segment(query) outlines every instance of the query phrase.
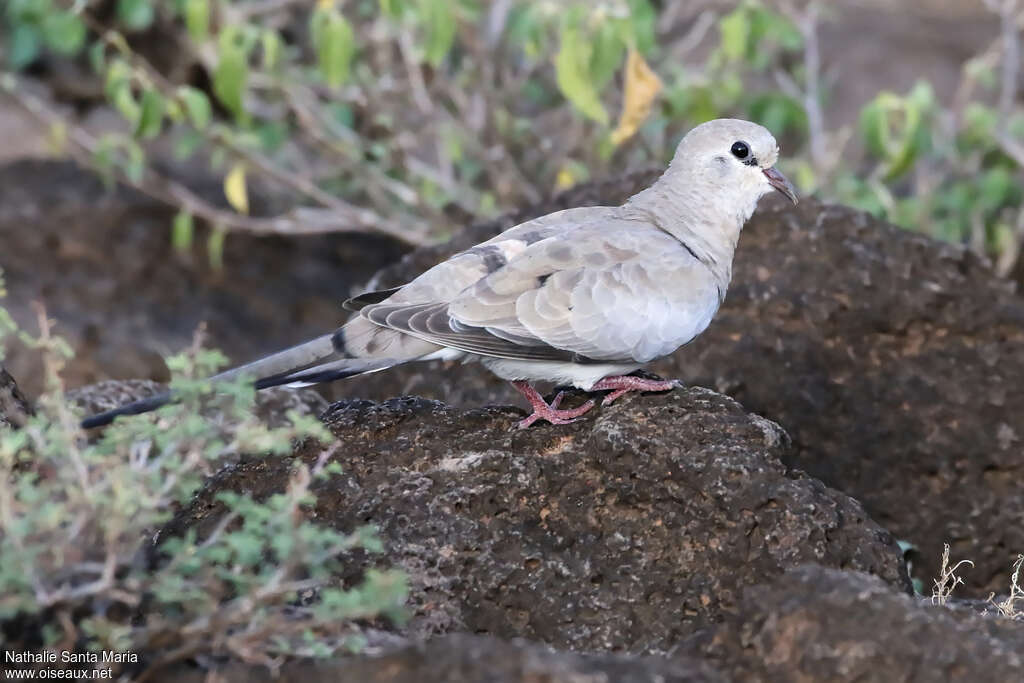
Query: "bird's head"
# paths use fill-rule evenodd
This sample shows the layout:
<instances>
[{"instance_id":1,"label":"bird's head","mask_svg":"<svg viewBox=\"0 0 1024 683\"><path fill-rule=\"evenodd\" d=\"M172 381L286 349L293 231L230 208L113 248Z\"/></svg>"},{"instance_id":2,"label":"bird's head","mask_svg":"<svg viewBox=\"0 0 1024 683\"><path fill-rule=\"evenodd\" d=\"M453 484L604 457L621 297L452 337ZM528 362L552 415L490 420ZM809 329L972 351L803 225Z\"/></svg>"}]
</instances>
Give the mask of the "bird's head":
<instances>
[{"instance_id":1,"label":"bird's head","mask_svg":"<svg viewBox=\"0 0 1024 683\"><path fill-rule=\"evenodd\" d=\"M678 172L677 178L683 182L692 183L692 189L704 195L719 197L744 208L748 217L762 196L773 190L779 191L795 204L797 199L794 187L774 166L778 158L778 146L772 134L763 126L739 119L715 119L702 124L691 130L680 143L672 163L673 170Z\"/></svg>"}]
</instances>

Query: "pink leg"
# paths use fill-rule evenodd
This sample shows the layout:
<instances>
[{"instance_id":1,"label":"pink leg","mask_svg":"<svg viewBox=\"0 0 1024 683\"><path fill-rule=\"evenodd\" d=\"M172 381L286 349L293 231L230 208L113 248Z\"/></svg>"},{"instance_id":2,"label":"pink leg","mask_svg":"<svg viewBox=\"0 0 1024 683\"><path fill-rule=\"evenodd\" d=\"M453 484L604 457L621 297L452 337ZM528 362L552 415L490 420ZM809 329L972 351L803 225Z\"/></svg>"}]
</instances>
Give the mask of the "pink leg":
<instances>
[{"instance_id":1,"label":"pink leg","mask_svg":"<svg viewBox=\"0 0 1024 683\"><path fill-rule=\"evenodd\" d=\"M591 387L591 391L613 390L603 400L602 405L607 406L625 394L634 391L658 392L670 390L682 385L678 380L653 380L640 377L628 376L613 376L602 379Z\"/></svg>"},{"instance_id":2,"label":"pink leg","mask_svg":"<svg viewBox=\"0 0 1024 683\"><path fill-rule=\"evenodd\" d=\"M550 405L546 403L541 395L525 381L512 381L511 383L528 401L533 409L533 413L518 423L518 429L525 429L537 421L542 419L557 425L571 423L594 407L595 403L592 399L577 408L566 410L559 410L558 407L563 397L562 391L557 395Z\"/></svg>"}]
</instances>

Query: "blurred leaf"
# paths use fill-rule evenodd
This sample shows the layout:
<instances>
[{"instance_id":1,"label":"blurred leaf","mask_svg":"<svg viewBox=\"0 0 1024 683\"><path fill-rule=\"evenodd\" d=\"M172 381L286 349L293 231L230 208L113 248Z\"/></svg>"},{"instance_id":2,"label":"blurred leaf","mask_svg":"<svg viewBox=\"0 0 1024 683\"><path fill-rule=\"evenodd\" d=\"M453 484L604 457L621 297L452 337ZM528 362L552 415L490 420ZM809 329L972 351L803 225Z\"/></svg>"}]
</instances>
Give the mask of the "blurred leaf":
<instances>
[{"instance_id":1,"label":"blurred leaf","mask_svg":"<svg viewBox=\"0 0 1024 683\"><path fill-rule=\"evenodd\" d=\"M60 54L69 56L77 54L84 44L86 33L85 25L77 16L67 11L54 11L48 13L42 24L42 29L46 44L51 49Z\"/></svg>"},{"instance_id":2,"label":"blurred leaf","mask_svg":"<svg viewBox=\"0 0 1024 683\"><path fill-rule=\"evenodd\" d=\"M132 91L130 83L126 82L122 82L114 91L112 99L112 103L120 114L134 127L137 127L141 114L141 108Z\"/></svg>"},{"instance_id":3,"label":"blurred leaf","mask_svg":"<svg viewBox=\"0 0 1024 683\"><path fill-rule=\"evenodd\" d=\"M318 58L318 66L324 79L330 87L336 88L341 86L350 76L350 66L355 47L354 32L348 21L336 9L332 8L317 8L311 18L311 36Z\"/></svg>"},{"instance_id":4,"label":"blurred leaf","mask_svg":"<svg viewBox=\"0 0 1024 683\"><path fill-rule=\"evenodd\" d=\"M1002 166L987 169L978 181L979 194L978 199L979 208L990 212L994 212L1011 203L1017 191L1017 185L1009 170Z\"/></svg>"},{"instance_id":5,"label":"blurred leaf","mask_svg":"<svg viewBox=\"0 0 1024 683\"><path fill-rule=\"evenodd\" d=\"M223 30L219 38L218 61L213 77L213 91L220 102L239 120L246 118L246 112L244 108L244 95L249 74L248 61L248 53L241 35L235 30L230 28Z\"/></svg>"},{"instance_id":6,"label":"blurred leaf","mask_svg":"<svg viewBox=\"0 0 1024 683\"><path fill-rule=\"evenodd\" d=\"M396 19L401 17L405 10L406 4L406 0L379 0L381 11L386 15L393 19Z\"/></svg>"},{"instance_id":7,"label":"blurred leaf","mask_svg":"<svg viewBox=\"0 0 1024 683\"><path fill-rule=\"evenodd\" d=\"M180 160L185 160L192 156L207 140L193 128L187 128L182 130L175 140L173 152L175 159Z\"/></svg>"},{"instance_id":8,"label":"blurred leaf","mask_svg":"<svg viewBox=\"0 0 1024 683\"><path fill-rule=\"evenodd\" d=\"M919 155L928 147L930 139L929 122L934 103L934 95L929 85L920 81L905 98L889 92L882 92L862 110L860 124L866 145L870 152L885 162L885 179L892 180L905 174L913 165Z\"/></svg>"},{"instance_id":9,"label":"blurred leaf","mask_svg":"<svg viewBox=\"0 0 1024 683\"><path fill-rule=\"evenodd\" d=\"M140 115L135 130L135 136L144 139L151 139L161 132L165 110L165 101L162 95L151 87L142 94Z\"/></svg>"},{"instance_id":10,"label":"blurred leaf","mask_svg":"<svg viewBox=\"0 0 1024 683\"><path fill-rule=\"evenodd\" d=\"M106 45L101 41L97 41L88 49L88 56L91 67L96 74L102 75L106 69Z\"/></svg>"},{"instance_id":11,"label":"blurred leaf","mask_svg":"<svg viewBox=\"0 0 1024 683\"><path fill-rule=\"evenodd\" d=\"M654 73L638 51L630 49L625 68L625 89L622 113L617 127L611 134L611 143L617 146L634 135L639 127L650 113L653 102L663 87L660 78Z\"/></svg>"},{"instance_id":12,"label":"blurred leaf","mask_svg":"<svg viewBox=\"0 0 1024 683\"><path fill-rule=\"evenodd\" d=\"M457 20L455 14L455 3L450 0L419 0L419 11L426 28L426 44L424 50L425 60L434 67L439 67L453 45L457 27Z\"/></svg>"},{"instance_id":13,"label":"blurred leaf","mask_svg":"<svg viewBox=\"0 0 1024 683\"><path fill-rule=\"evenodd\" d=\"M262 57L262 63L265 70L272 71L276 69L280 63L282 51L282 40L278 33L272 29L267 29L261 33Z\"/></svg>"},{"instance_id":14,"label":"blurred leaf","mask_svg":"<svg viewBox=\"0 0 1024 683\"><path fill-rule=\"evenodd\" d=\"M184 11L185 24L188 32L191 39L197 43L202 43L207 39L209 32L209 21L210 13L209 0L185 0Z\"/></svg>"},{"instance_id":15,"label":"blurred leaf","mask_svg":"<svg viewBox=\"0 0 1024 683\"><path fill-rule=\"evenodd\" d=\"M134 140L126 138L122 142L128 156L127 162L124 166L124 171L127 177L134 183L140 183L145 175L146 165L145 153L142 147Z\"/></svg>"},{"instance_id":16,"label":"blurred leaf","mask_svg":"<svg viewBox=\"0 0 1024 683\"><path fill-rule=\"evenodd\" d=\"M608 125L609 117L592 82L588 68L590 59L590 47L583 39L578 29L570 21L562 28L560 48L555 60L556 78L559 88L565 97L584 115L603 125Z\"/></svg>"},{"instance_id":17,"label":"blurred leaf","mask_svg":"<svg viewBox=\"0 0 1024 683\"><path fill-rule=\"evenodd\" d=\"M35 26L23 23L14 25L9 38L8 59L12 68L16 70L21 69L35 61L39 54L41 49L42 40L38 30Z\"/></svg>"},{"instance_id":18,"label":"blurred leaf","mask_svg":"<svg viewBox=\"0 0 1024 683\"><path fill-rule=\"evenodd\" d=\"M748 106L751 120L755 120L778 136L791 132L801 133L807 130L807 121L806 112L801 103L786 95L780 93L770 92L754 98Z\"/></svg>"},{"instance_id":19,"label":"blurred leaf","mask_svg":"<svg viewBox=\"0 0 1024 683\"><path fill-rule=\"evenodd\" d=\"M182 210L174 218L172 229L172 245L175 250L182 252L190 250L194 240L194 221L192 215L186 211Z\"/></svg>"},{"instance_id":20,"label":"blurred leaf","mask_svg":"<svg viewBox=\"0 0 1024 683\"><path fill-rule=\"evenodd\" d=\"M240 163L236 163L230 170L225 177L224 184L224 193L230 205L239 213L248 215L249 207L246 180L246 170L244 164Z\"/></svg>"},{"instance_id":21,"label":"blurred leaf","mask_svg":"<svg viewBox=\"0 0 1024 683\"><path fill-rule=\"evenodd\" d=\"M736 61L742 59L746 54L748 38L751 30L749 12L745 6L741 6L728 14L720 20L719 25L722 52L729 60Z\"/></svg>"},{"instance_id":22,"label":"blurred leaf","mask_svg":"<svg viewBox=\"0 0 1024 683\"><path fill-rule=\"evenodd\" d=\"M211 104L206 94L199 90L188 86L181 86L178 90L179 96L183 102L190 122L194 127L200 130L204 130L209 124L211 117Z\"/></svg>"},{"instance_id":23,"label":"blurred leaf","mask_svg":"<svg viewBox=\"0 0 1024 683\"><path fill-rule=\"evenodd\" d=\"M599 91L606 86L622 63L622 57L626 50L626 43L623 39L617 24L623 22L604 21L598 28L595 34L590 41L591 56L588 68L595 89Z\"/></svg>"},{"instance_id":24,"label":"blurred leaf","mask_svg":"<svg viewBox=\"0 0 1024 683\"><path fill-rule=\"evenodd\" d=\"M148 28L152 24L155 17L155 12L150 0L118 0L117 9L117 15L118 19L123 25L132 30L143 30Z\"/></svg>"},{"instance_id":25,"label":"blurred leaf","mask_svg":"<svg viewBox=\"0 0 1024 683\"><path fill-rule=\"evenodd\" d=\"M643 55L647 55L656 45L657 11L650 0L629 0L629 20L631 24L633 47Z\"/></svg>"},{"instance_id":26,"label":"blurred leaf","mask_svg":"<svg viewBox=\"0 0 1024 683\"><path fill-rule=\"evenodd\" d=\"M211 268L216 271L222 271L224 266L224 251L227 233L227 229L223 226L218 225L213 228L208 238L207 245L208 258Z\"/></svg>"}]
</instances>

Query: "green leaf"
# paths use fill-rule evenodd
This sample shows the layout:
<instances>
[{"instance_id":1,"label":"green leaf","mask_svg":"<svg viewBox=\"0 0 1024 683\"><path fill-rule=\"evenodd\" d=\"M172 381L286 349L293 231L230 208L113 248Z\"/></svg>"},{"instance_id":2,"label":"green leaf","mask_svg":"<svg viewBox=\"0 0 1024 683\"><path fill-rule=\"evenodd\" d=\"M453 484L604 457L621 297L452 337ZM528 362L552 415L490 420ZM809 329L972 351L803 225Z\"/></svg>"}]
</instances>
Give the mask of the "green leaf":
<instances>
[{"instance_id":1,"label":"green leaf","mask_svg":"<svg viewBox=\"0 0 1024 683\"><path fill-rule=\"evenodd\" d=\"M194 240L194 223L192 215L182 209L174 218L172 229L172 244L174 249L181 252L188 251L191 247Z\"/></svg>"},{"instance_id":2,"label":"green leaf","mask_svg":"<svg viewBox=\"0 0 1024 683\"><path fill-rule=\"evenodd\" d=\"M730 60L740 60L745 56L751 28L749 11L745 6L741 6L728 14L720 20L719 25L722 53Z\"/></svg>"},{"instance_id":3,"label":"green leaf","mask_svg":"<svg viewBox=\"0 0 1024 683\"><path fill-rule=\"evenodd\" d=\"M27 24L16 24L10 34L8 52L8 59L12 69L19 70L34 62L40 53L42 40L38 30L35 26Z\"/></svg>"},{"instance_id":4,"label":"green leaf","mask_svg":"<svg viewBox=\"0 0 1024 683\"><path fill-rule=\"evenodd\" d=\"M334 7L326 8L318 8L311 17L311 35L318 58L318 65L324 79L330 87L340 87L349 77L351 61L355 46L354 33L350 24Z\"/></svg>"},{"instance_id":5,"label":"green leaf","mask_svg":"<svg viewBox=\"0 0 1024 683\"><path fill-rule=\"evenodd\" d=\"M280 36L275 30L267 29L261 33L262 55L262 62L264 70L273 71L280 63L282 48L282 41Z\"/></svg>"},{"instance_id":6,"label":"green leaf","mask_svg":"<svg viewBox=\"0 0 1024 683\"><path fill-rule=\"evenodd\" d=\"M122 82L116 89L111 99L114 106L123 117L135 127L137 127L141 116L141 108L134 95L131 86L129 82Z\"/></svg>"},{"instance_id":7,"label":"green leaf","mask_svg":"<svg viewBox=\"0 0 1024 683\"><path fill-rule=\"evenodd\" d=\"M562 28L560 49L555 59L556 79L560 91L579 111L589 118L603 125L608 125L609 117L601 101L588 69L591 55L590 47L584 40L575 26L569 22Z\"/></svg>"},{"instance_id":8,"label":"green leaf","mask_svg":"<svg viewBox=\"0 0 1024 683\"><path fill-rule=\"evenodd\" d=\"M213 91L220 102L238 119L244 119L246 114L244 107L244 94L246 89L249 73L247 50L238 31L228 28L220 34L218 62L213 77Z\"/></svg>"},{"instance_id":9,"label":"green leaf","mask_svg":"<svg viewBox=\"0 0 1024 683\"><path fill-rule=\"evenodd\" d=\"M185 0L184 11L185 24L188 32L191 39L197 43L201 43L205 41L209 34L209 25L210 9L208 0Z\"/></svg>"},{"instance_id":10,"label":"green leaf","mask_svg":"<svg viewBox=\"0 0 1024 683\"><path fill-rule=\"evenodd\" d=\"M598 28L590 43L591 56L589 62L589 72L595 89L600 90L606 86L622 63L627 43L623 41L619 28L611 21L605 21Z\"/></svg>"},{"instance_id":11,"label":"green leaf","mask_svg":"<svg viewBox=\"0 0 1024 683\"><path fill-rule=\"evenodd\" d=\"M135 136L146 140L154 137L161 132L165 110L165 101L163 96L154 89L148 89L142 94L141 109L135 132Z\"/></svg>"},{"instance_id":12,"label":"green leaf","mask_svg":"<svg viewBox=\"0 0 1024 683\"><path fill-rule=\"evenodd\" d=\"M44 20L42 26L43 35L46 43L49 48L60 54L70 56L77 54L84 44L86 33L85 25L76 15L66 11L55 11L48 14Z\"/></svg>"},{"instance_id":13,"label":"green leaf","mask_svg":"<svg viewBox=\"0 0 1024 683\"><path fill-rule=\"evenodd\" d=\"M150 0L118 0L117 9L117 16L119 21L126 27L132 30L138 31L148 29L153 22L155 17L154 8Z\"/></svg>"},{"instance_id":14,"label":"green leaf","mask_svg":"<svg viewBox=\"0 0 1024 683\"><path fill-rule=\"evenodd\" d=\"M455 14L455 3L448 0L420 0L419 5L420 15L426 29L426 44L424 48L425 60L434 67L438 67L447 55L453 44L457 27L457 20Z\"/></svg>"},{"instance_id":15,"label":"green leaf","mask_svg":"<svg viewBox=\"0 0 1024 683\"><path fill-rule=\"evenodd\" d=\"M403 14L406 7L406 0L380 0L379 2L382 13L393 19L399 19Z\"/></svg>"},{"instance_id":16,"label":"green leaf","mask_svg":"<svg viewBox=\"0 0 1024 683\"><path fill-rule=\"evenodd\" d=\"M205 93L195 88L188 86L183 86L178 89L178 94L183 103L190 122L196 129L203 130L208 126L210 121L212 108L209 100Z\"/></svg>"}]
</instances>

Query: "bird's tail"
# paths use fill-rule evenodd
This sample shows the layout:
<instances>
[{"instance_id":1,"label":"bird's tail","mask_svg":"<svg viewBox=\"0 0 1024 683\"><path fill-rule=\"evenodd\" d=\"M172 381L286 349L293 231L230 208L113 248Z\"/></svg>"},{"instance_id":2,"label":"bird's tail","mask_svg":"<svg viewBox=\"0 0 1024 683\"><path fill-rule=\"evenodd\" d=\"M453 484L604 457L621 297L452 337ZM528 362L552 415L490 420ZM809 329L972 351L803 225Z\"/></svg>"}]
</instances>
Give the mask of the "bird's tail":
<instances>
[{"instance_id":1,"label":"bird's tail","mask_svg":"<svg viewBox=\"0 0 1024 683\"><path fill-rule=\"evenodd\" d=\"M307 386L385 369L410 359L372 358L355 358L347 357L336 333L323 336L211 377L210 382L234 381L242 377L251 379L256 389L286 385L293 386ZM80 424L85 429L107 425L119 416L140 414L154 410L174 400L173 392L164 392L84 419Z\"/></svg>"}]
</instances>

